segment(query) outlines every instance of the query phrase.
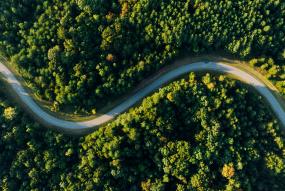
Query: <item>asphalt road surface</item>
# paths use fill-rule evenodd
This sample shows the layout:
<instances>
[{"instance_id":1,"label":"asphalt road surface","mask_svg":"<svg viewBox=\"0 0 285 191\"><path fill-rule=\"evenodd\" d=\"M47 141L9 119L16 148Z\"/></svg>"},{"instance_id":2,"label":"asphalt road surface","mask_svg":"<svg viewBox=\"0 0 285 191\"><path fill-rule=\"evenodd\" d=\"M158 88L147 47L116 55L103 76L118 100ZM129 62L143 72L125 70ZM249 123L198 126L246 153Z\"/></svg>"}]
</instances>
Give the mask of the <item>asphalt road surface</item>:
<instances>
[{"instance_id":1,"label":"asphalt road surface","mask_svg":"<svg viewBox=\"0 0 285 191\"><path fill-rule=\"evenodd\" d=\"M0 61L0 73L3 74L4 78L13 90L18 96L21 100L20 101L36 115L41 121L50 126L54 126L60 129L67 130L71 130L88 129L97 127L113 119L118 115L125 111L139 101L168 82L184 74L191 72L211 71L224 73L231 74L241 79L245 82L250 85L258 91L268 102L278 118L285 127L285 113L281 105L271 92L266 85L259 80L249 74L248 73L237 68L226 64L215 62L199 62L183 65L169 71L164 74L154 81L147 85L141 89L136 93L121 103L116 106L111 110L103 115L91 120L79 122L68 121L57 118L49 114L42 109L32 98L23 87L12 72L2 63Z\"/></svg>"}]
</instances>

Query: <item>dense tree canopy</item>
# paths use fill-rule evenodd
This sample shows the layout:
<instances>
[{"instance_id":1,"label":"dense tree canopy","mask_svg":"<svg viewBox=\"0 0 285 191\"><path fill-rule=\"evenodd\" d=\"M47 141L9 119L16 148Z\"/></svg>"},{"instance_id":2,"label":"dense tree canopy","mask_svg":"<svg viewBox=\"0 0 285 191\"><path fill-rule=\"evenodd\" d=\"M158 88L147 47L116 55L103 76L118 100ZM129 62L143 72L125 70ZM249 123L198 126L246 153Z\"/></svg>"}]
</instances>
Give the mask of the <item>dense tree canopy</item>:
<instances>
[{"instance_id":1,"label":"dense tree canopy","mask_svg":"<svg viewBox=\"0 0 285 191\"><path fill-rule=\"evenodd\" d=\"M110 191L133 190L153 191L212 190L285 190L285 159L284 134L261 97L248 90L239 82L231 80L224 76L212 76L208 74L200 77L190 74L188 78L172 83L144 100L140 105L97 131L84 137L71 137L46 129L31 120L24 112L6 98L3 91L0 95L0 189L5 190L106 190ZM216 52L223 52L248 60L248 64L257 69L275 84L279 91L285 95L285 1L279 0L102 0L0 0L0 52L9 58L19 72L32 87L36 95L55 104L53 109L60 109L67 105L72 105L74 111L92 112L121 95L127 92L148 76L180 56Z\"/></svg>"},{"instance_id":2,"label":"dense tree canopy","mask_svg":"<svg viewBox=\"0 0 285 191\"><path fill-rule=\"evenodd\" d=\"M282 131L261 97L250 91L238 81L231 80L224 76L214 76L207 74L200 77L192 73L189 77L172 83L147 98L137 107L124 114L114 121L91 134L81 138L69 137L41 127L29 119L21 110L10 103L4 95L0 93L0 189L5 190L112 190L173 191L195 190L199 191L210 190L284 190L285 162L284 132Z\"/></svg>"},{"instance_id":3,"label":"dense tree canopy","mask_svg":"<svg viewBox=\"0 0 285 191\"><path fill-rule=\"evenodd\" d=\"M6 0L0 2L0 49L18 66L21 73L33 86L36 93L43 98L55 102L58 106L73 105L75 110L83 110L88 112L105 104L100 98L104 97L107 102L128 91L143 79L182 54L205 53L219 50L248 59L253 59L252 66L259 67L269 79L273 81L281 92L285 93L285 26L285 2L280 0L186 0L182 1L172 0L72 0L68 1L52 0Z\"/></svg>"}]
</instances>

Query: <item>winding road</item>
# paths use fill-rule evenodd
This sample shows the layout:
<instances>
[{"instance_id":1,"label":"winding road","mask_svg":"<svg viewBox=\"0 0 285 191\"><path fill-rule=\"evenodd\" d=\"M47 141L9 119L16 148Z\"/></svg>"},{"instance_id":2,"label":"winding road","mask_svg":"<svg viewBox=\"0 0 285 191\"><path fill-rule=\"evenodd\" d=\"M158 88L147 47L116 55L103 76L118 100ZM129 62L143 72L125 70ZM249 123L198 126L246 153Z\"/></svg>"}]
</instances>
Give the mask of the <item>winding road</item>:
<instances>
[{"instance_id":1,"label":"winding road","mask_svg":"<svg viewBox=\"0 0 285 191\"><path fill-rule=\"evenodd\" d=\"M75 122L59 119L49 114L42 109L31 97L14 75L4 64L0 62L0 73L3 74L4 78L13 90L18 96L23 104L32 111L34 115L38 117L41 121L50 126L54 126L63 130L73 130L88 129L97 127L113 119L120 114L125 111L136 103L155 90L159 88L168 82L184 74L191 72L211 71L224 73L231 74L241 79L246 83L250 85L258 91L268 102L284 127L285 125L285 113L281 105L266 85L262 82L248 73L237 68L233 66L227 64L216 62L199 62L183 65L169 71L164 74L149 84L142 88L136 93L123 102L116 106L110 111L103 115L91 120L80 122Z\"/></svg>"}]
</instances>

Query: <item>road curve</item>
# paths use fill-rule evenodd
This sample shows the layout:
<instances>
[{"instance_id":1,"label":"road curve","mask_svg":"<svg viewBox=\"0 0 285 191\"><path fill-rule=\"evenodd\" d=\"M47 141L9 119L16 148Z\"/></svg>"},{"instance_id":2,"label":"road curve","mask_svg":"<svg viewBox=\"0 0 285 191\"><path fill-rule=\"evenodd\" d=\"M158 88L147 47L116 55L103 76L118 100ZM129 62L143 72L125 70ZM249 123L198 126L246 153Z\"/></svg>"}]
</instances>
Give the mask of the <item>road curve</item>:
<instances>
[{"instance_id":1,"label":"road curve","mask_svg":"<svg viewBox=\"0 0 285 191\"><path fill-rule=\"evenodd\" d=\"M241 79L245 82L253 87L268 101L272 109L275 113L279 119L283 126L285 126L285 113L278 101L271 92L266 85L246 72L239 69L235 67L225 64L217 62L198 62L180 66L166 73L151 83L141 89L136 93L126 100L121 103L105 114L101 116L91 120L80 122L75 122L59 119L47 113L39 106L36 103L27 92L20 83L15 76L4 64L0 62L0 73L3 74L4 78L21 100L20 101L27 107L39 118L48 125L53 126L65 130L73 130L88 129L97 127L113 119L118 115L125 111L153 91L159 88L166 83L182 75L190 72L209 71L219 72L231 74Z\"/></svg>"}]
</instances>

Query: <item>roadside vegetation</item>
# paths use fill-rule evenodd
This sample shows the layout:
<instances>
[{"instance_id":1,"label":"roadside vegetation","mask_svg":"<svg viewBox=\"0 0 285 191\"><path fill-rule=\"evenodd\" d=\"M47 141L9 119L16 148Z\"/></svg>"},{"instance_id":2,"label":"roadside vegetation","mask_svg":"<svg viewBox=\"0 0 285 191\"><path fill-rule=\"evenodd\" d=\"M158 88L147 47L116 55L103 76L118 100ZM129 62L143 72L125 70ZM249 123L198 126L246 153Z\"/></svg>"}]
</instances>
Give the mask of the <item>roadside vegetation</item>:
<instances>
[{"instance_id":1,"label":"roadside vegetation","mask_svg":"<svg viewBox=\"0 0 285 191\"><path fill-rule=\"evenodd\" d=\"M105 190L111 191L132 190L152 191L157 190L174 191L195 190L199 191L208 190L275 190L280 191L285 189L285 150L284 133L261 97L254 92L250 91L238 81L232 80L223 75L215 76L208 74L200 76L191 73L186 78L172 83L148 97L137 107L122 115L114 121L91 134L83 137L70 137L42 127L33 121L19 108L12 104L1 91L0 98L0 189L5 190Z\"/></svg>"},{"instance_id":2,"label":"roadside vegetation","mask_svg":"<svg viewBox=\"0 0 285 191\"><path fill-rule=\"evenodd\" d=\"M74 106L72 110L93 114L104 105L131 90L142 80L181 55L197 54L220 51L248 60L250 65L261 71L265 76L273 82L281 93L285 94L285 20L285 2L278 0L271 1L265 0L187 0L183 1L171 0L103 0L72 0L68 1L50 0L6 0L0 2L0 48L22 75L33 87L33 91L40 97L53 103L53 110L59 110L65 106Z\"/></svg>"}]
</instances>

